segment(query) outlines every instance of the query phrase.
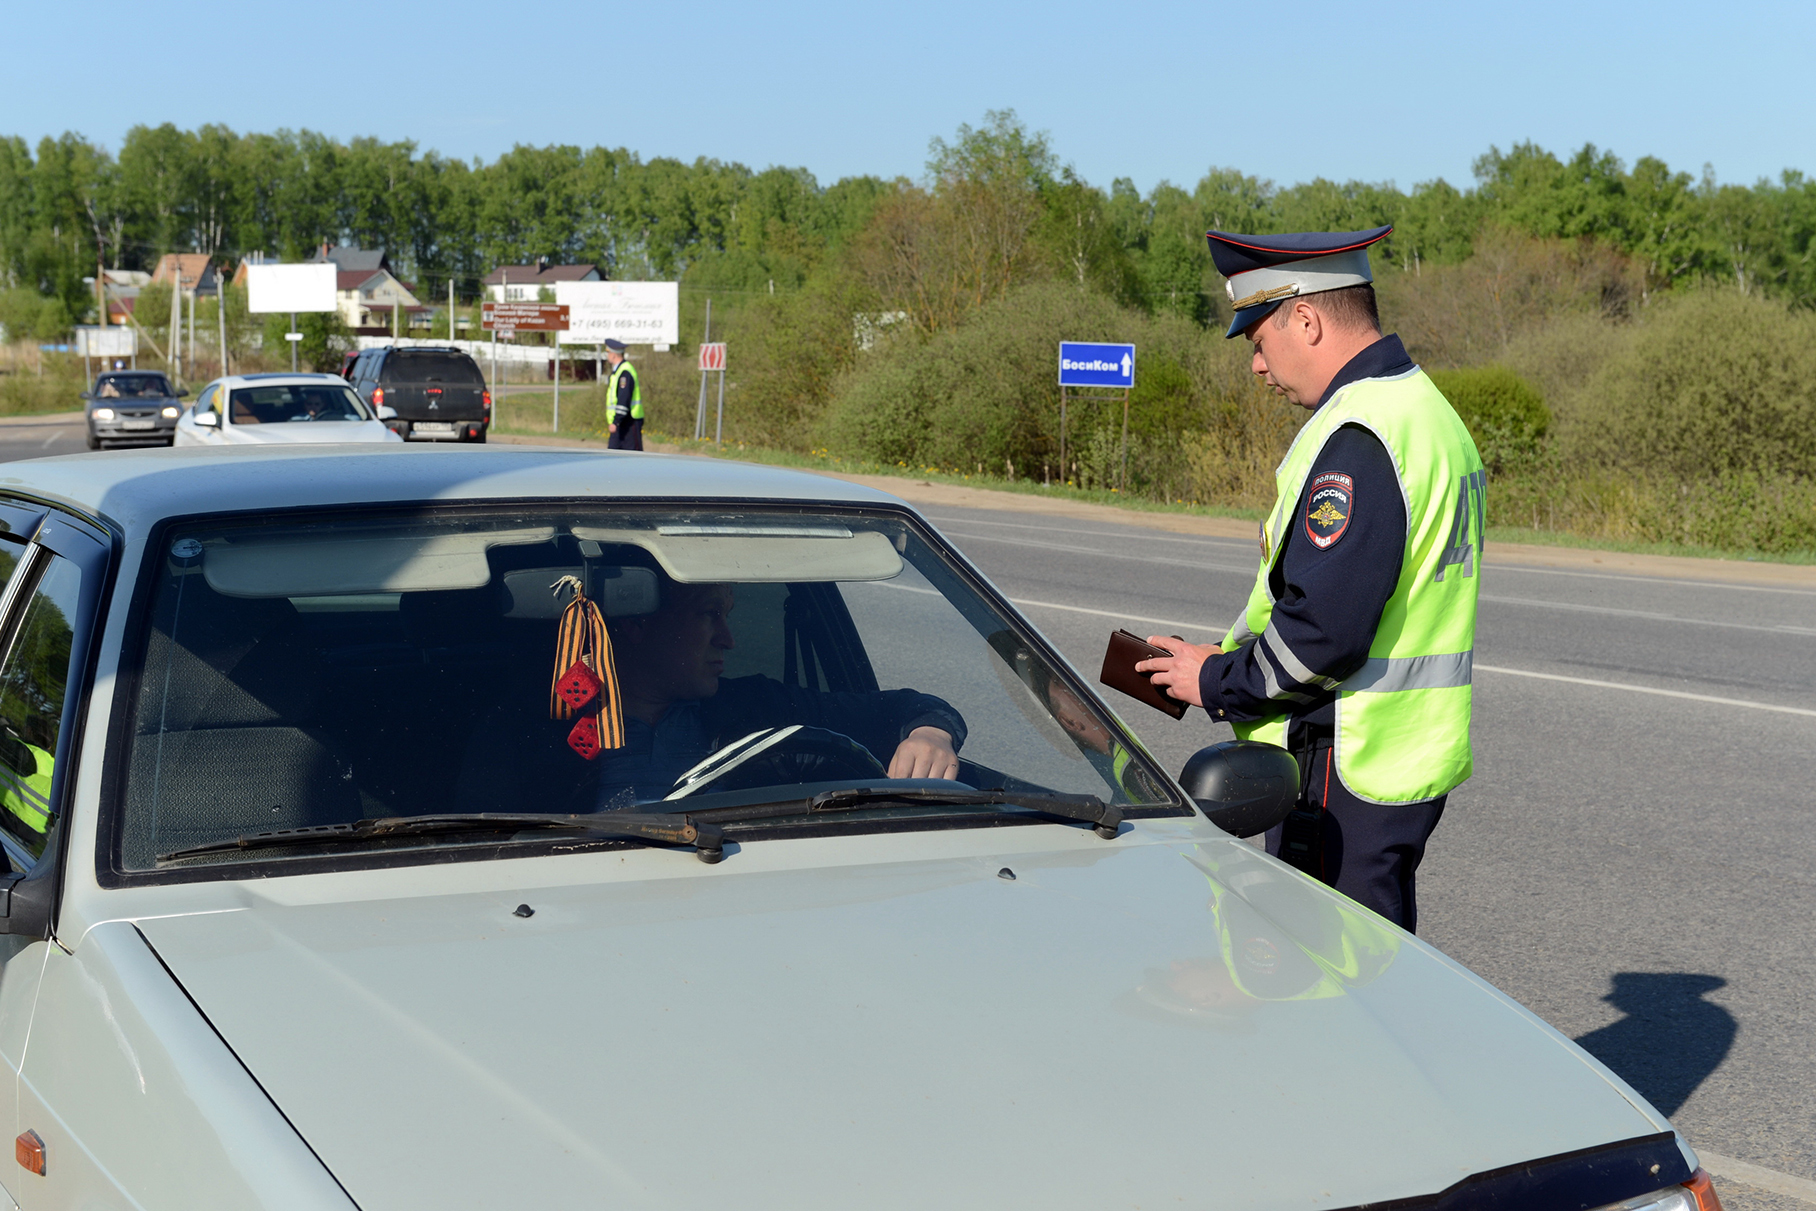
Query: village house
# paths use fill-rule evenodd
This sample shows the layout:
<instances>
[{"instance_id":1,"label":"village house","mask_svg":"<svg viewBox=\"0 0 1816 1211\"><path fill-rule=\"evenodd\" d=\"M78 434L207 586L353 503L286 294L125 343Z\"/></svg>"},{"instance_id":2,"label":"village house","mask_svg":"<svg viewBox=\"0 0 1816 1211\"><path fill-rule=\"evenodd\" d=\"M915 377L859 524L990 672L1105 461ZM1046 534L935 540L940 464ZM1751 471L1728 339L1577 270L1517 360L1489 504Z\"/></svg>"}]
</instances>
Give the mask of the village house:
<instances>
[{"instance_id":1,"label":"village house","mask_svg":"<svg viewBox=\"0 0 1816 1211\"><path fill-rule=\"evenodd\" d=\"M487 298L497 302L538 302L544 289L552 291L557 282L591 282L605 280L595 264L558 265L540 263L498 266L482 280Z\"/></svg>"}]
</instances>

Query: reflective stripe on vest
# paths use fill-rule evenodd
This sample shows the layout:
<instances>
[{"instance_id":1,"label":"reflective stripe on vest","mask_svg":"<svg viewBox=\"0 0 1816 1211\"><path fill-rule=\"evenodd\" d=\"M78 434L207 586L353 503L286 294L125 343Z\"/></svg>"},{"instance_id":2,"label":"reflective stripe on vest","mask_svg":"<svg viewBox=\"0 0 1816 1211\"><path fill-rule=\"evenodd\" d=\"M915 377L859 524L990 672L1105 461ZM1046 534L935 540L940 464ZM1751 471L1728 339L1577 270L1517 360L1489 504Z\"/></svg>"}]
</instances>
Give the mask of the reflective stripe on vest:
<instances>
[{"instance_id":1,"label":"reflective stripe on vest","mask_svg":"<svg viewBox=\"0 0 1816 1211\"><path fill-rule=\"evenodd\" d=\"M615 414L618 409L618 390L620 378L628 375L632 383L632 398L629 415L632 420L644 419L644 410L641 402L640 379L633 366L626 360L621 360L618 366L612 370L608 380L608 397L611 401Z\"/></svg>"},{"instance_id":2,"label":"reflective stripe on vest","mask_svg":"<svg viewBox=\"0 0 1816 1211\"><path fill-rule=\"evenodd\" d=\"M1285 746L1289 716L1314 698L1280 684L1274 666L1299 683L1336 691L1336 768L1343 785L1363 800L1387 803L1419 802L1445 794L1473 772L1469 736L1472 668L1485 477L1475 445L1455 412L1422 370L1391 378L1363 380L1345 386L1306 423L1276 472L1276 502L1262 532L1263 557L1247 607L1222 642L1225 651L1253 642L1266 691L1283 709L1282 716L1236 727L1238 735ZM1391 456L1407 510L1408 530L1402 569L1361 669L1340 681L1306 665L1272 626L1271 573L1297 515L1303 485L1329 438L1345 424L1362 426L1380 440Z\"/></svg>"}]
</instances>

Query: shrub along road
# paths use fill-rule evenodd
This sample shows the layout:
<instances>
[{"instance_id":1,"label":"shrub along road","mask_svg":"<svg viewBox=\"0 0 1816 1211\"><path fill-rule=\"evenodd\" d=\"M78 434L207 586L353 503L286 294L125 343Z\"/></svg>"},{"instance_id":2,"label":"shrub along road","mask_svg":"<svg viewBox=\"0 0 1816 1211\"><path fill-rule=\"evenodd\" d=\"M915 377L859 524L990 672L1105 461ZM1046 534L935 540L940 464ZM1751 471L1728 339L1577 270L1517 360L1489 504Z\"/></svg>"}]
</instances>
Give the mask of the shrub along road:
<instances>
[{"instance_id":1,"label":"shrub along road","mask_svg":"<svg viewBox=\"0 0 1816 1211\"><path fill-rule=\"evenodd\" d=\"M1716 1172L1729 1211L1806 1208L1816 1199L1816 1055L1809 1050L1816 965L1806 939L1816 914L1816 831L1808 827L1816 774L1816 569L1506 546L1491 550L1483 574L1477 658L1476 776L1454 793L1420 878L1422 936L1511 994L1606 1062L1674 1119ZM1256 561L1253 522L1123 510L904 480L869 481L912 499L1094 682L1106 637L1116 627L1214 642L1243 603ZM1230 732L1194 710L1178 723L1108 691L1116 708L1169 769ZM43 418L0 424L0 460L80 450L80 422Z\"/></svg>"}]
</instances>

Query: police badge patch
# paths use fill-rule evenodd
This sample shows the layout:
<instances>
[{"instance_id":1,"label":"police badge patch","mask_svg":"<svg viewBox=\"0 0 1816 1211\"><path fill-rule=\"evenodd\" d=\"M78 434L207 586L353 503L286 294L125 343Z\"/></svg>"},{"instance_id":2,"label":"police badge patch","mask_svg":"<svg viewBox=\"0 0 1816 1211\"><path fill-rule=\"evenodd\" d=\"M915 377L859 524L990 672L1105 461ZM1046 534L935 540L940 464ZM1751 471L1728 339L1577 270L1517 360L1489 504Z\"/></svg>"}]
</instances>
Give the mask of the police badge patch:
<instances>
[{"instance_id":1,"label":"police badge patch","mask_svg":"<svg viewBox=\"0 0 1816 1211\"><path fill-rule=\"evenodd\" d=\"M1318 475L1313 481L1308 495L1305 526L1308 539L1320 550L1328 549L1336 543L1346 531L1353 509L1353 479L1347 474L1331 472Z\"/></svg>"}]
</instances>

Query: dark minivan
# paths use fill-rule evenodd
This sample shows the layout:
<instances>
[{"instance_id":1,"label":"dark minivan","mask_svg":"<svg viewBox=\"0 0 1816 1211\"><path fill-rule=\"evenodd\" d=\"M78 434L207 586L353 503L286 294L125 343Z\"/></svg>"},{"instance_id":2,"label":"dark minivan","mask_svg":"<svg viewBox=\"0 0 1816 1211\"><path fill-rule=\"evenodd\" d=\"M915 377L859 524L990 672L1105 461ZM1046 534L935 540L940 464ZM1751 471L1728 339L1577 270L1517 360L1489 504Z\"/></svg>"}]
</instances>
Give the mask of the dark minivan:
<instances>
[{"instance_id":1,"label":"dark minivan","mask_svg":"<svg viewBox=\"0 0 1816 1211\"><path fill-rule=\"evenodd\" d=\"M485 442L491 416L491 398L479 366L469 354L455 347L387 347L362 351L346 374L360 397L374 408L389 407L397 414L385 423L406 440Z\"/></svg>"}]
</instances>

